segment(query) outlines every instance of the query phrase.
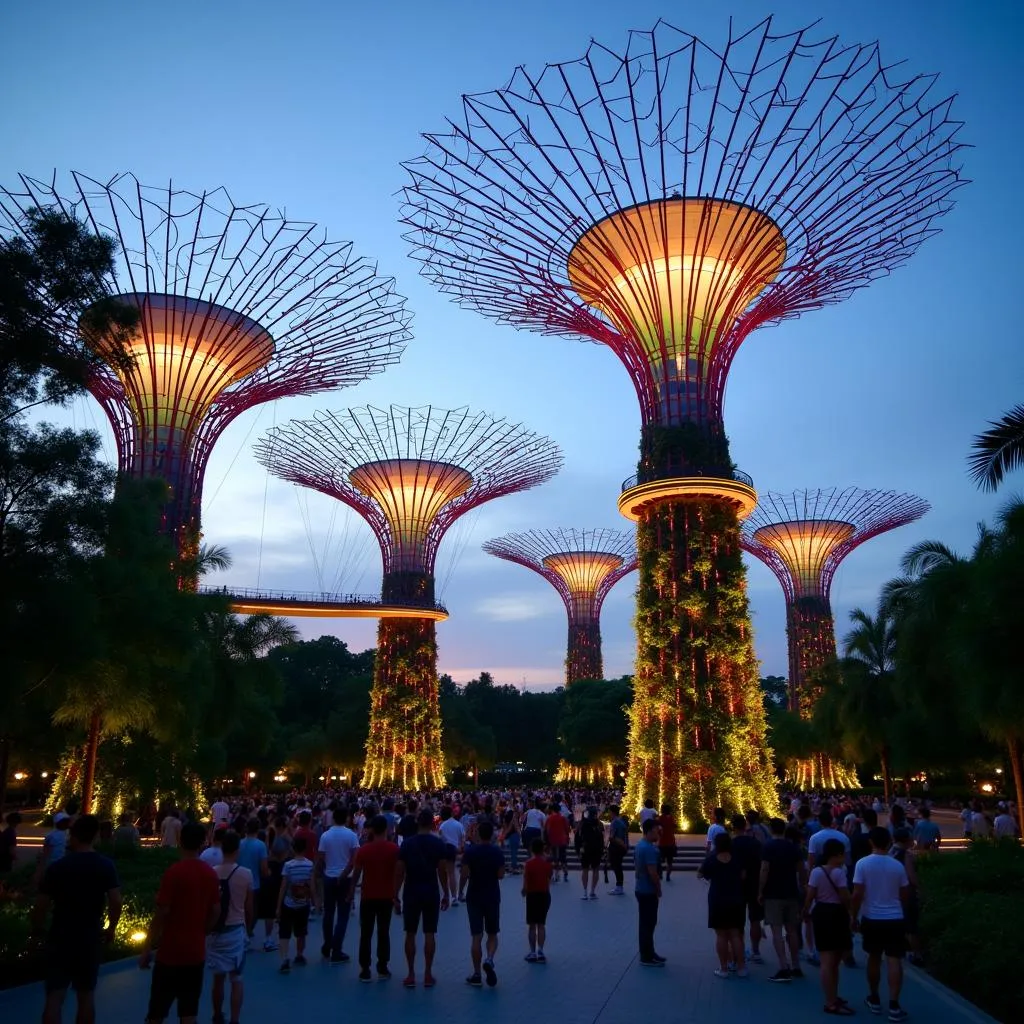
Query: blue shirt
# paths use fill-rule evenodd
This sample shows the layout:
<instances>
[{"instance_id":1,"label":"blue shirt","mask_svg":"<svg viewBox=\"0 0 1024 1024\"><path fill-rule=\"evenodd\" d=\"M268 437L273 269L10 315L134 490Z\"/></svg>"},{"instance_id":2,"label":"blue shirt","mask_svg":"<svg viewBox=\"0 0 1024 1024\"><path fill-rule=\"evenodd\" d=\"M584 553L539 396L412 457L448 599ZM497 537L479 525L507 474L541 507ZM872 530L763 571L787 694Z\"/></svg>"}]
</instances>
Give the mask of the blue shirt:
<instances>
[{"instance_id":1,"label":"blue shirt","mask_svg":"<svg viewBox=\"0 0 1024 1024\"><path fill-rule=\"evenodd\" d=\"M259 891L261 878L261 862L268 858L267 847L263 841L255 837L246 837L240 841L239 850L237 857L237 864L246 868L251 872L253 879L253 891Z\"/></svg>"},{"instance_id":2,"label":"blue shirt","mask_svg":"<svg viewBox=\"0 0 1024 1024\"><path fill-rule=\"evenodd\" d=\"M634 853L635 871L635 893L640 894L655 894L657 890L654 882L646 868L650 865L657 870L660 864L660 852L656 846L645 838L640 840L636 845Z\"/></svg>"},{"instance_id":3,"label":"blue shirt","mask_svg":"<svg viewBox=\"0 0 1024 1024\"><path fill-rule=\"evenodd\" d=\"M941 832L938 826L934 822L929 819L920 819L914 828L913 837L916 843L921 846L929 846L938 842L941 838Z\"/></svg>"}]
</instances>

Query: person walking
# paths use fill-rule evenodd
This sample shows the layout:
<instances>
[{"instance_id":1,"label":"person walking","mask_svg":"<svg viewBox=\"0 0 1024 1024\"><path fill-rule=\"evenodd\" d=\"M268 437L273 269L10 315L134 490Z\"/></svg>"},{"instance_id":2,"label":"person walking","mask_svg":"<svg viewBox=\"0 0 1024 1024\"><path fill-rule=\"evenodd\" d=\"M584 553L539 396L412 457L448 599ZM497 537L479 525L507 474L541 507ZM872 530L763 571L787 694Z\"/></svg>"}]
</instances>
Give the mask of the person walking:
<instances>
[{"instance_id":1,"label":"person walking","mask_svg":"<svg viewBox=\"0 0 1024 1024\"><path fill-rule=\"evenodd\" d=\"M842 843L836 839L828 839L821 848L817 864L810 873L805 896L804 915L811 923L814 930L815 944L821 960L820 979L824 997L824 1013L831 1015L852 1016L854 1012L847 1002L839 996L839 971L841 959L852 946L850 927L850 912L851 902L845 865L846 853Z\"/></svg>"},{"instance_id":2,"label":"person walking","mask_svg":"<svg viewBox=\"0 0 1024 1024\"><path fill-rule=\"evenodd\" d=\"M179 860L163 873L156 899L156 906L139 959L140 968L149 969L156 949L151 981L147 1023L158 1024L165 1020L175 1002L181 1024L194 1024L198 1017L206 955L206 935L216 924L220 910L220 886L214 869L200 859L199 852L206 838L204 825L189 822L181 830Z\"/></svg>"},{"instance_id":3,"label":"person walking","mask_svg":"<svg viewBox=\"0 0 1024 1024\"><path fill-rule=\"evenodd\" d=\"M99 819L94 815L81 815L67 830L67 852L47 867L39 884L39 891L30 916L30 943L40 943L49 911L52 916L44 947L45 966L44 983L46 996L42 1018L43 1024L60 1024L63 1006L69 987L74 989L77 1001L76 1024L95 1024L95 992L103 943L112 943L123 904L116 868L112 861L96 852L94 846L99 830ZM108 923L105 931L102 926L105 911Z\"/></svg>"},{"instance_id":4,"label":"person walking","mask_svg":"<svg viewBox=\"0 0 1024 1024\"><path fill-rule=\"evenodd\" d=\"M351 957L342 950L348 925L349 915L348 893L349 879L342 876L359 846L358 837L350 826L351 815L348 809L338 806L332 813L333 824L321 836L318 843L317 863L323 878L324 890L321 955L335 966L348 962Z\"/></svg>"},{"instance_id":5,"label":"person walking","mask_svg":"<svg viewBox=\"0 0 1024 1024\"><path fill-rule=\"evenodd\" d=\"M389 820L381 813L369 822L370 841L359 848L350 865L352 876L347 895L350 902L357 886L362 883L359 911L360 933L359 950L360 982L371 982L371 948L375 928L377 935L376 967L378 979L383 981L391 978L389 967L391 951L390 928L396 893L395 880L400 848L387 838Z\"/></svg>"},{"instance_id":6,"label":"person walking","mask_svg":"<svg viewBox=\"0 0 1024 1024\"><path fill-rule=\"evenodd\" d=\"M882 1014L883 1008L879 994L882 957L886 958L889 995L888 1019L892 1022L906 1021L908 1015L899 1002L903 978L903 958L906 953L906 943L903 906L909 894L909 880L905 867L889 854L891 836L885 827L875 827L869 834L873 852L859 861L854 872L854 890L851 905L852 927L861 929L863 950L868 956L867 973L869 992L866 1002L871 1013Z\"/></svg>"},{"instance_id":7,"label":"person walking","mask_svg":"<svg viewBox=\"0 0 1024 1024\"><path fill-rule=\"evenodd\" d=\"M579 850L583 891L582 900L597 900L596 889L599 877L599 871L604 852L604 827L598 816L598 809L596 805L589 805L577 831Z\"/></svg>"},{"instance_id":8,"label":"person walking","mask_svg":"<svg viewBox=\"0 0 1024 1024\"><path fill-rule=\"evenodd\" d=\"M493 844L494 826L490 820L482 820L477 827L477 841L464 854L461 867L460 890L468 878L466 901L471 937L472 974L466 979L468 985L478 987L482 984L481 966L489 988L498 984L494 961L497 950L500 927L500 880L505 874L505 859L500 849ZM486 957L482 957L483 935L486 931Z\"/></svg>"},{"instance_id":9,"label":"person walking","mask_svg":"<svg viewBox=\"0 0 1024 1024\"><path fill-rule=\"evenodd\" d=\"M293 856L282 864L277 893L275 916L278 926L281 964L279 969L282 974L290 973L291 963L289 956L291 937L295 935L296 947L295 966L306 966L305 948L311 912L314 904L314 887L313 882L315 866L307 855L307 844L304 836L294 836L291 841L290 846Z\"/></svg>"},{"instance_id":10,"label":"person walking","mask_svg":"<svg viewBox=\"0 0 1024 1024\"><path fill-rule=\"evenodd\" d=\"M260 898L261 886L270 879L269 854L265 842L258 837L260 821L254 817L247 820L245 826L245 838L241 839L237 859L238 864L249 870L253 880L253 890L257 919L264 919L264 952L276 951L277 946L272 939L274 909L277 901L268 906ZM251 943L255 926L255 920L248 937Z\"/></svg>"},{"instance_id":11,"label":"person walking","mask_svg":"<svg viewBox=\"0 0 1024 1024\"><path fill-rule=\"evenodd\" d=\"M660 853L658 848L659 828L656 817L649 817L642 823L642 838L636 846L634 855L635 871L635 895L638 907L638 928L639 962L644 967L663 967L667 959L657 954L654 944L654 938L658 917L658 903L663 892L659 873Z\"/></svg>"},{"instance_id":12,"label":"person walking","mask_svg":"<svg viewBox=\"0 0 1024 1024\"><path fill-rule=\"evenodd\" d=\"M206 954L207 968L213 973L212 998L213 1024L226 1024L223 1011L225 978L230 982L229 1019L231 1024L238 1024L244 997L243 973L248 945L248 937L255 925L255 905L252 874L249 869L237 863L241 839L236 831L228 830L222 838L221 846L223 861L213 869L218 879L220 892L220 908L214 931L207 937Z\"/></svg>"},{"instance_id":13,"label":"person walking","mask_svg":"<svg viewBox=\"0 0 1024 1024\"><path fill-rule=\"evenodd\" d=\"M539 797L535 799L534 806L527 810L524 818L522 836L523 843L528 849L532 849L532 844L535 839L542 839L545 821L544 800Z\"/></svg>"},{"instance_id":14,"label":"person walking","mask_svg":"<svg viewBox=\"0 0 1024 1024\"><path fill-rule=\"evenodd\" d=\"M733 855L733 839L726 830L714 836L714 853L710 854L701 865L698 876L710 882L708 893L708 927L715 932L719 968L714 972L717 977L728 978L733 969L739 978L749 978L743 941L743 929L745 909L744 881L745 873L740 859Z\"/></svg>"},{"instance_id":15,"label":"person walking","mask_svg":"<svg viewBox=\"0 0 1024 1024\"><path fill-rule=\"evenodd\" d=\"M941 831L936 823L931 820L931 811L929 807L921 806L919 813L919 818L913 829L913 839L919 852L933 852L939 849L942 838Z\"/></svg>"},{"instance_id":16,"label":"person walking","mask_svg":"<svg viewBox=\"0 0 1024 1024\"><path fill-rule=\"evenodd\" d=\"M445 863L448 876L449 891L453 894L451 905L456 907L459 902L457 894L456 865L458 859L465 849L466 835L465 829L459 820L452 816L452 808L446 805L441 808L440 816L439 835L445 845Z\"/></svg>"},{"instance_id":17,"label":"person walking","mask_svg":"<svg viewBox=\"0 0 1024 1024\"><path fill-rule=\"evenodd\" d=\"M609 890L609 895L625 896L623 862L629 847L629 823L626 817L620 813L620 806L612 804L609 808L612 817L609 829L608 861L615 878L615 886Z\"/></svg>"},{"instance_id":18,"label":"person walking","mask_svg":"<svg viewBox=\"0 0 1024 1024\"><path fill-rule=\"evenodd\" d=\"M806 874L799 845L786 838L786 824L780 817L769 820L771 840L762 847L758 898L764 909L764 920L771 930L773 947L779 962L779 970L768 980L782 983L804 977L799 962L801 910L800 891L804 884Z\"/></svg>"},{"instance_id":19,"label":"person walking","mask_svg":"<svg viewBox=\"0 0 1024 1024\"><path fill-rule=\"evenodd\" d=\"M531 856L524 866L522 892L526 902L526 919L528 934L529 952L524 959L529 963L547 963L544 948L546 937L546 922L551 903L550 887L553 870L551 862L543 855L544 845L542 839L534 839L531 850Z\"/></svg>"},{"instance_id":20,"label":"person walking","mask_svg":"<svg viewBox=\"0 0 1024 1024\"><path fill-rule=\"evenodd\" d=\"M431 988L436 984L432 969L436 948L436 934L441 910L448 910L450 893L444 843L433 831L433 813L427 807L418 813L416 834L405 838L399 848L399 856L395 874L395 911L402 913L405 936L405 951L408 973L402 984L408 989L416 986L415 968L416 935L421 923L424 936L424 987Z\"/></svg>"},{"instance_id":21,"label":"person walking","mask_svg":"<svg viewBox=\"0 0 1024 1024\"><path fill-rule=\"evenodd\" d=\"M503 846L507 841L509 853L509 871L512 876L520 874L518 862L521 840L521 828L520 815L517 803L513 801L511 805L505 810L502 816L502 825L501 842Z\"/></svg>"},{"instance_id":22,"label":"person walking","mask_svg":"<svg viewBox=\"0 0 1024 1024\"><path fill-rule=\"evenodd\" d=\"M551 851L552 860L555 868L553 880L557 882L559 870L561 870L564 882L568 880L567 854L570 836L570 828L565 815L561 813L557 803L553 803L545 820L544 829L545 840Z\"/></svg>"}]
</instances>

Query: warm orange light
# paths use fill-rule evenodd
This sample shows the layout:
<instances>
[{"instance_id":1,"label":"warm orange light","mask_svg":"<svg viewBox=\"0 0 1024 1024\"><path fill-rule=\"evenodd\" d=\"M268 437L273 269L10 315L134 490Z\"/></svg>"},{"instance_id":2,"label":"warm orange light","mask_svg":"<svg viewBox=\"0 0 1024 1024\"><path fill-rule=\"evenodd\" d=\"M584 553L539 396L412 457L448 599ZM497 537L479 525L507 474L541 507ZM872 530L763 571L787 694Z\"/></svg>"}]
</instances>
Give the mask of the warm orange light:
<instances>
[{"instance_id":1,"label":"warm orange light","mask_svg":"<svg viewBox=\"0 0 1024 1024\"><path fill-rule=\"evenodd\" d=\"M706 361L722 329L729 330L759 292L776 278L786 258L786 242L773 220L756 210L737 203L705 198L672 198L642 204L619 211L598 222L579 239L568 257L568 278L584 302L601 310L624 336L639 341L652 365L665 363L664 375L678 381L702 381Z\"/></svg>"},{"instance_id":2,"label":"warm orange light","mask_svg":"<svg viewBox=\"0 0 1024 1024\"><path fill-rule=\"evenodd\" d=\"M634 521L638 521L646 506L666 499L701 499L714 498L730 502L735 507L738 519L744 519L753 512L757 504L757 494L753 487L739 480L699 476L662 479L639 484L621 493L618 502L618 510L623 516Z\"/></svg>"},{"instance_id":3,"label":"warm orange light","mask_svg":"<svg viewBox=\"0 0 1024 1024\"><path fill-rule=\"evenodd\" d=\"M142 431L164 442L176 435L189 434L225 388L266 365L274 353L274 341L268 331L248 317L212 303L181 296L152 293L128 293L117 296L118 301L139 307L140 321L133 338L126 347L135 364L117 371L125 386L127 400ZM113 341L103 336L92 343L100 355L113 356Z\"/></svg>"},{"instance_id":4,"label":"warm orange light","mask_svg":"<svg viewBox=\"0 0 1024 1024\"><path fill-rule=\"evenodd\" d=\"M348 473L351 484L377 503L387 518L392 534L394 570L421 571L425 565L424 553L428 532L436 517L447 504L466 493L473 484L473 477L469 472L453 464L419 459L394 459L365 464Z\"/></svg>"},{"instance_id":5,"label":"warm orange light","mask_svg":"<svg viewBox=\"0 0 1024 1024\"><path fill-rule=\"evenodd\" d=\"M268 597L264 598L238 598L231 601L230 608L233 613L246 615L265 614L286 617L342 618L420 618L444 622L449 616L448 612L437 608L371 604L364 605L339 603L330 600L318 601Z\"/></svg>"},{"instance_id":6,"label":"warm orange light","mask_svg":"<svg viewBox=\"0 0 1024 1024\"><path fill-rule=\"evenodd\" d=\"M611 553L582 551L556 553L543 557L542 562L545 567L560 576L569 589L573 614L581 616L592 614L594 598L599 587L609 574L620 568L625 563L622 557Z\"/></svg>"},{"instance_id":7,"label":"warm orange light","mask_svg":"<svg viewBox=\"0 0 1024 1024\"><path fill-rule=\"evenodd\" d=\"M826 560L836 547L851 537L855 531L854 525L840 521L806 520L773 524L762 527L754 532L753 539L776 552L786 565L793 579L796 597L821 596L821 576Z\"/></svg>"}]
</instances>

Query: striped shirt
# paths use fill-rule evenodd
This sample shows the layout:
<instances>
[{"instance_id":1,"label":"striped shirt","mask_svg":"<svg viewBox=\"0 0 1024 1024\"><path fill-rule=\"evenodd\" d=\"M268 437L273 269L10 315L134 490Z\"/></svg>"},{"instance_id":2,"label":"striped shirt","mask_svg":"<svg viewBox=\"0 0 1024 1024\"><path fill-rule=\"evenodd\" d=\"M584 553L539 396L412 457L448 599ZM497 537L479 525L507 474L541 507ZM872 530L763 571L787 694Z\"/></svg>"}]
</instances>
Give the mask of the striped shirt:
<instances>
[{"instance_id":1,"label":"striped shirt","mask_svg":"<svg viewBox=\"0 0 1024 1024\"><path fill-rule=\"evenodd\" d=\"M282 884L284 888L284 905L293 909L309 907L312 897L312 883L314 867L313 862L301 855L288 861L282 867Z\"/></svg>"}]
</instances>

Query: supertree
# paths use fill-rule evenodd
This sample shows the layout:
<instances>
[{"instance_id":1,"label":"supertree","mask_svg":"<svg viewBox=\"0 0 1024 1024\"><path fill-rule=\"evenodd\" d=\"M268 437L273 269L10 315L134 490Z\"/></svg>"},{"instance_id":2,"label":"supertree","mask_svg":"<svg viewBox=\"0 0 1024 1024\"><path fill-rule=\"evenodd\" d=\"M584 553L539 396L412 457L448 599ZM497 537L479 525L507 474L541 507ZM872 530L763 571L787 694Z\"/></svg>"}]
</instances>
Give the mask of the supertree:
<instances>
[{"instance_id":1,"label":"supertree","mask_svg":"<svg viewBox=\"0 0 1024 1024\"><path fill-rule=\"evenodd\" d=\"M203 479L211 449L231 421L255 405L288 396L308 394L354 385L399 359L411 317L391 278L381 278L372 262L353 255L351 242L330 242L313 223L292 220L264 205L238 206L223 188L195 193L167 186L145 186L129 173L104 182L73 172L66 187L21 175L19 188L0 190L0 223L9 232L25 231L26 215L33 209L57 211L116 241L116 278L101 283L111 298L138 309L139 323L127 346L110 336L86 337L87 344L100 356L86 385L108 415L116 438L119 471L124 476L163 479L170 487L162 524L183 555L193 554L199 537ZM83 325L58 308L56 328L73 340Z\"/></svg>"},{"instance_id":2,"label":"supertree","mask_svg":"<svg viewBox=\"0 0 1024 1024\"><path fill-rule=\"evenodd\" d=\"M312 420L292 421L269 432L256 446L257 459L278 477L322 492L349 505L369 523L380 545L383 565L382 602L395 607L395 614L380 616L363 786L394 786L416 790L441 786L445 778L438 693L436 627L434 616L410 614L409 605L433 606L435 559L442 537L458 518L486 501L537 486L551 478L561 466L562 456L555 442L515 424L464 408L449 411L432 408L368 407L336 413L320 412Z\"/></svg>"},{"instance_id":3,"label":"supertree","mask_svg":"<svg viewBox=\"0 0 1024 1024\"><path fill-rule=\"evenodd\" d=\"M932 100L933 76L901 80L880 59L877 46L841 46L835 38L815 39L813 28L777 35L769 19L713 48L662 22L649 32L632 32L624 54L593 42L582 58L531 73L520 67L503 89L463 98L462 112L444 132L427 135L427 153L409 163L403 218L424 274L459 303L512 326L607 344L624 363L639 397L642 423L638 477L628 482L619 509L639 522L638 644L626 804L635 809L645 797L672 801L686 818L707 817L712 806L775 806L739 544L739 518L757 502L751 481L733 468L721 415L726 377L741 342L756 328L841 299L902 263L932 234L959 183L957 125L949 116L951 99Z\"/></svg>"},{"instance_id":4,"label":"supertree","mask_svg":"<svg viewBox=\"0 0 1024 1024\"><path fill-rule=\"evenodd\" d=\"M761 495L756 509L741 525L741 546L766 564L778 578L786 597L789 668L789 709L809 718L819 691L814 674L836 657L836 640L830 600L831 582L841 562L857 547L871 538L921 518L931 506L915 495L850 487L843 490L797 490L790 494L770 492ZM857 784L854 771L819 752L788 767L792 780L803 788L823 787L831 789Z\"/></svg>"},{"instance_id":5,"label":"supertree","mask_svg":"<svg viewBox=\"0 0 1024 1024\"><path fill-rule=\"evenodd\" d=\"M564 602L568 616L568 638L565 665L565 681L567 686L581 679L603 679L603 669L600 626L601 608L608 593L616 583L637 568L635 536L632 532L604 529L590 530L556 529L511 533L483 544L484 552L534 570L552 585Z\"/></svg>"}]
</instances>

